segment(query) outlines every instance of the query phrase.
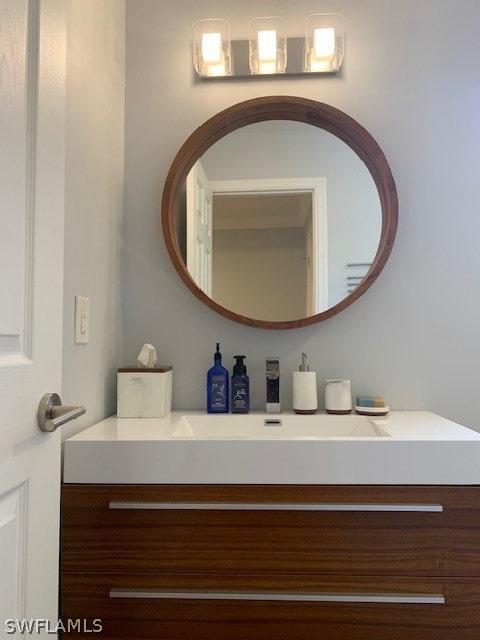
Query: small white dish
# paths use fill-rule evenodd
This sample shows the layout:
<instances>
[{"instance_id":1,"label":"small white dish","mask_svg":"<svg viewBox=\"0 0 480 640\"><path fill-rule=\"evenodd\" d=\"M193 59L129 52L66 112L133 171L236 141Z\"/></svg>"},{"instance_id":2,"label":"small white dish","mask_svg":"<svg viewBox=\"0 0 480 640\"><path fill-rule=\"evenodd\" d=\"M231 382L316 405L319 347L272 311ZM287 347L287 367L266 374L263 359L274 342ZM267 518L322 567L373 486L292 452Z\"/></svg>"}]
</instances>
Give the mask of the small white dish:
<instances>
[{"instance_id":1,"label":"small white dish","mask_svg":"<svg viewBox=\"0 0 480 640\"><path fill-rule=\"evenodd\" d=\"M354 405L356 406L354 408L357 414L371 416L380 415L384 415L388 414L389 410L389 406L377 407L370 407Z\"/></svg>"}]
</instances>

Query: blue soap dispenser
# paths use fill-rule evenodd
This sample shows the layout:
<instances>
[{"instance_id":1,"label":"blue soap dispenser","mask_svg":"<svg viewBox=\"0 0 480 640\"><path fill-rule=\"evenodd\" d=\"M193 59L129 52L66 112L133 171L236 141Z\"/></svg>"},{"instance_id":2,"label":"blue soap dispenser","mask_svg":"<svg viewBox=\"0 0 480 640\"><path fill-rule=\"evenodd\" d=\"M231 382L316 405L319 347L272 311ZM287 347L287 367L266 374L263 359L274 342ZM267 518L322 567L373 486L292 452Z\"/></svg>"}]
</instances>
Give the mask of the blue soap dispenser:
<instances>
[{"instance_id":1,"label":"blue soap dispenser","mask_svg":"<svg viewBox=\"0 0 480 640\"><path fill-rule=\"evenodd\" d=\"M229 409L229 375L227 370L222 366L221 355L219 348L219 343L216 343L216 352L214 355L214 366L207 372L207 413L228 413Z\"/></svg>"},{"instance_id":2,"label":"blue soap dispenser","mask_svg":"<svg viewBox=\"0 0 480 640\"><path fill-rule=\"evenodd\" d=\"M241 355L234 356L237 361L233 368L231 398L232 413L248 413L250 408L249 389L249 380L246 367L244 363L245 356Z\"/></svg>"}]
</instances>

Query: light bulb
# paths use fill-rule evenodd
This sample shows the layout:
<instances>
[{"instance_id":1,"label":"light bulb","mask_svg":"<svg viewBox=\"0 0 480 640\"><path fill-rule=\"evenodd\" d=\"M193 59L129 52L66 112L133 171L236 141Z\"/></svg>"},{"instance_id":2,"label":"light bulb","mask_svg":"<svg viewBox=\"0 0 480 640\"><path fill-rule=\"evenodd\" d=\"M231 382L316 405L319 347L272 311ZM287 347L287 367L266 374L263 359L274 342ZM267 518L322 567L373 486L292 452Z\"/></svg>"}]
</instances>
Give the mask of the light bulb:
<instances>
[{"instance_id":1,"label":"light bulb","mask_svg":"<svg viewBox=\"0 0 480 640\"><path fill-rule=\"evenodd\" d=\"M204 33L202 36L202 55L204 62L211 63L218 63L221 61L222 43L222 38L220 33Z\"/></svg>"},{"instance_id":2,"label":"light bulb","mask_svg":"<svg viewBox=\"0 0 480 640\"><path fill-rule=\"evenodd\" d=\"M276 60L277 45L276 30L264 30L258 32L258 54L260 62L267 62Z\"/></svg>"},{"instance_id":3,"label":"light bulb","mask_svg":"<svg viewBox=\"0 0 480 640\"><path fill-rule=\"evenodd\" d=\"M330 60L334 57L335 51L335 32L334 28L329 27L325 28L318 28L314 30L314 58L318 60Z\"/></svg>"}]
</instances>

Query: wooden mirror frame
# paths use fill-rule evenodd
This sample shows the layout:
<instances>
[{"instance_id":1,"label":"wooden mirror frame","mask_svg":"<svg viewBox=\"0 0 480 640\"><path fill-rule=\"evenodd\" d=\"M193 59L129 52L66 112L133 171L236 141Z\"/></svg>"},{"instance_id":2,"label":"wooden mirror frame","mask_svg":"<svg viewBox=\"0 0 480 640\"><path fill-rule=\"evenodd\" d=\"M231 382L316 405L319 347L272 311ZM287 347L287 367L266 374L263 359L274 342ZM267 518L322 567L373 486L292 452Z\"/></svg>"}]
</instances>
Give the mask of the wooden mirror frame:
<instances>
[{"instance_id":1,"label":"wooden mirror frame","mask_svg":"<svg viewBox=\"0 0 480 640\"><path fill-rule=\"evenodd\" d=\"M398 203L395 183L387 161L381 149L371 135L354 119L334 107L308 99L289 96L272 96L252 99L232 106L213 116L192 133L177 153L168 173L162 198L162 225L166 246L172 262L180 277L195 296L211 309L232 320L250 326L268 329L286 329L307 326L332 317L353 303L369 289L382 270L390 254L396 233L398 217ZM355 290L334 306L316 315L289 321L268 321L255 319L241 315L222 306L206 295L193 281L183 260L176 235L176 214L178 201L189 171L195 163L213 144L226 135L244 126L267 120L292 120L313 125L331 133L347 144L365 164L373 179L378 191L382 213L382 227L378 250L369 271Z\"/></svg>"}]
</instances>

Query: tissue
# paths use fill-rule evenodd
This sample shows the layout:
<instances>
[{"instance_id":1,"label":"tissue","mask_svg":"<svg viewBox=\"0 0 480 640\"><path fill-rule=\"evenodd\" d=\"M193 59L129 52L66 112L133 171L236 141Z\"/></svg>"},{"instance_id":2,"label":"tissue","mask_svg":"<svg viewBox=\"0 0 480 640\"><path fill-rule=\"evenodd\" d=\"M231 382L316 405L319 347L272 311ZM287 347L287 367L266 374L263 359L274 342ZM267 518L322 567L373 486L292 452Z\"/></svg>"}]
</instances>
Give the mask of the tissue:
<instances>
[{"instance_id":1,"label":"tissue","mask_svg":"<svg viewBox=\"0 0 480 640\"><path fill-rule=\"evenodd\" d=\"M153 368L157 361L157 356L155 347L149 343L145 343L139 353L137 357L137 366L147 368Z\"/></svg>"}]
</instances>

